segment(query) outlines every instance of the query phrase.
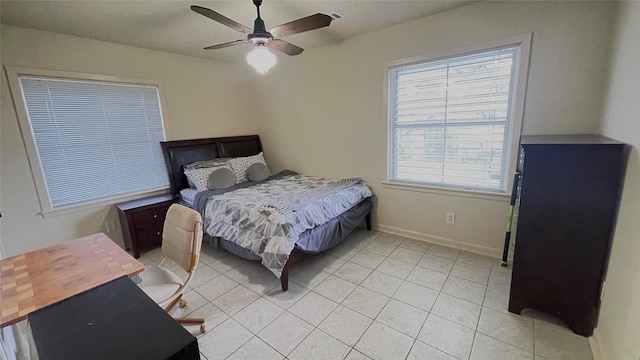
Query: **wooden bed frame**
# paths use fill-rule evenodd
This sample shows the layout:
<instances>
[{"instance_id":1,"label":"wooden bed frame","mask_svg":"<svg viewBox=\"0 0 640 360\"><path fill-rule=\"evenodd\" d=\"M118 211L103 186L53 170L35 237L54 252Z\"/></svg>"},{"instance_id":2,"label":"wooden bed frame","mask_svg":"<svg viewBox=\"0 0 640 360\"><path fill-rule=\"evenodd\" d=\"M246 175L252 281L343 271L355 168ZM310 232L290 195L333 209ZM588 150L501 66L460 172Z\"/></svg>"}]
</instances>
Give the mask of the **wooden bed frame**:
<instances>
[{"instance_id":1,"label":"wooden bed frame","mask_svg":"<svg viewBox=\"0 0 640 360\"><path fill-rule=\"evenodd\" d=\"M217 158L240 157L255 155L262 152L262 146L258 135L251 135L247 136L237 136L229 137L196 139L160 142L168 172L172 194L178 195L182 189L189 188L188 182L184 172L184 166L197 161L210 160Z\"/></svg>"},{"instance_id":2,"label":"wooden bed frame","mask_svg":"<svg viewBox=\"0 0 640 360\"><path fill-rule=\"evenodd\" d=\"M198 161L209 160L217 158L240 157L251 156L262 152L262 146L258 135L250 135L246 136L239 136L170 141L160 142L168 172L172 194L179 195L181 190L190 187L184 173L184 165ZM283 292L288 290L288 273L291 266L312 255L303 252L295 248L290 255L284 267L280 278ZM366 225L368 230L371 230L371 212L366 215Z\"/></svg>"}]
</instances>

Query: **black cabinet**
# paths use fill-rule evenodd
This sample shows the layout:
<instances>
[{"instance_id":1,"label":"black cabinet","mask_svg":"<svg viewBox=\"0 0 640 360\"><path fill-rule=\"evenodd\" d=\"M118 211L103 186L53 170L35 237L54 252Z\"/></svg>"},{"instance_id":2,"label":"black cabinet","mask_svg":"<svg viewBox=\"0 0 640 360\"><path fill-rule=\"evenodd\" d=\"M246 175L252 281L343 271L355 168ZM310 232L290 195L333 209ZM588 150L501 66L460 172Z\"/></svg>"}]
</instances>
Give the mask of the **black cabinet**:
<instances>
[{"instance_id":1,"label":"black cabinet","mask_svg":"<svg viewBox=\"0 0 640 360\"><path fill-rule=\"evenodd\" d=\"M564 321L576 334L590 337L597 322L601 298L601 293L614 231L629 150L627 145L597 135L559 135L555 136L522 136L521 143L523 158L521 192L509 305L509 312L519 313L526 308L532 308L552 314Z\"/></svg>"},{"instance_id":2,"label":"black cabinet","mask_svg":"<svg viewBox=\"0 0 640 360\"><path fill-rule=\"evenodd\" d=\"M42 360L77 359L106 360L137 360L142 359L193 360L200 359L199 346L196 338L187 331L128 278L124 276L31 313L28 318L29 325L38 353L38 358Z\"/></svg>"}]
</instances>

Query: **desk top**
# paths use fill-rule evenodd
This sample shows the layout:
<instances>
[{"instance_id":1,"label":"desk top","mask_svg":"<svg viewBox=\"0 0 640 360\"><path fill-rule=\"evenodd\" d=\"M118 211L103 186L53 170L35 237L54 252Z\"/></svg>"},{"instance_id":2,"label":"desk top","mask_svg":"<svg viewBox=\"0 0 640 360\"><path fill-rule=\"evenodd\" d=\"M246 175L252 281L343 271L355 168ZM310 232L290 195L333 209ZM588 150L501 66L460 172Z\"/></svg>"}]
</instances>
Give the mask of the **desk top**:
<instances>
[{"instance_id":1,"label":"desk top","mask_svg":"<svg viewBox=\"0 0 640 360\"><path fill-rule=\"evenodd\" d=\"M122 277L32 313L27 317L40 360L75 359L109 360L168 359L200 359L198 344L196 338L188 332L127 277Z\"/></svg>"},{"instance_id":2,"label":"desk top","mask_svg":"<svg viewBox=\"0 0 640 360\"><path fill-rule=\"evenodd\" d=\"M31 312L105 283L125 275L132 276L143 271L144 266L121 248L103 233L98 233L53 246L0 260L0 327L13 324L24 319Z\"/></svg>"}]
</instances>

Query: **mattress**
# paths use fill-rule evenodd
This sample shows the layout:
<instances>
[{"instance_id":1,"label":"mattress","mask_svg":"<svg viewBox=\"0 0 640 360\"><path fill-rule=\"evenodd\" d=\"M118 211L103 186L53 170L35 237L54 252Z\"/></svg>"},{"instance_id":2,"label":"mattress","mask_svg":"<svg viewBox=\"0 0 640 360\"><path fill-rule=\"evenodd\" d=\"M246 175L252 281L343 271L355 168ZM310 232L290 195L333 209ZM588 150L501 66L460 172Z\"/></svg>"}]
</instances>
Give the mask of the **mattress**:
<instances>
[{"instance_id":1,"label":"mattress","mask_svg":"<svg viewBox=\"0 0 640 360\"><path fill-rule=\"evenodd\" d=\"M251 249L253 253L262 257L262 263L279 277L289 255L298 241L301 234L307 230L323 224L348 210L373 194L361 179L330 180L296 174L282 177L252 186L207 197L203 218L205 232L210 236L231 240L242 248Z\"/></svg>"},{"instance_id":2,"label":"mattress","mask_svg":"<svg viewBox=\"0 0 640 360\"><path fill-rule=\"evenodd\" d=\"M198 194L198 189L186 188L182 190L181 189L180 194L181 198L183 202L187 204L189 207L193 208L194 203L197 192Z\"/></svg>"},{"instance_id":3,"label":"mattress","mask_svg":"<svg viewBox=\"0 0 640 360\"><path fill-rule=\"evenodd\" d=\"M329 249L337 245L349 235L352 231L356 229L365 218L367 214L371 212L372 206L371 200L368 197L350 209L325 223L314 228L307 230L299 236L298 240L295 247L302 252L310 254L315 254ZM261 260L260 256L256 255L249 249L244 248L231 241L220 238L213 238L206 234L207 239L214 248L226 250L237 256L250 260Z\"/></svg>"}]
</instances>

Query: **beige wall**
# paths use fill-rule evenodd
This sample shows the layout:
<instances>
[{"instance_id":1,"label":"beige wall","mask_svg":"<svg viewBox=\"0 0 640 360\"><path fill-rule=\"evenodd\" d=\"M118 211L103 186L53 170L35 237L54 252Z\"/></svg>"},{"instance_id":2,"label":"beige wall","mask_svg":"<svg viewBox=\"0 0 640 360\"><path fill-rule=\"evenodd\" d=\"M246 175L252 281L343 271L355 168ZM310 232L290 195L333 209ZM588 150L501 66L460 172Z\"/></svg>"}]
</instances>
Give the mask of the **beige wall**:
<instances>
[{"instance_id":1,"label":"beige wall","mask_svg":"<svg viewBox=\"0 0 640 360\"><path fill-rule=\"evenodd\" d=\"M594 335L601 347L603 359L610 360L640 359L640 155L640 67L640 2L630 1L621 4L618 15L617 24L612 51L610 75L602 125L603 135L625 142L633 146L629 161L620 210L609 265L604 297L601 308L599 324Z\"/></svg>"},{"instance_id":2,"label":"beige wall","mask_svg":"<svg viewBox=\"0 0 640 360\"><path fill-rule=\"evenodd\" d=\"M245 104L246 94L252 90L244 68L210 61L67 36L6 26L1 26L1 65L50 69L160 80L163 84L168 139L261 133L267 158L275 171L286 167L306 173L332 177L363 176L377 193L376 223L418 237L429 237L497 255L501 246L507 209L506 199L486 199L457 194L439 194L388 189L380 185L386 178L386 120L383 101L385 63L389 61L491 41L529 32L534 33L529 86L523 132L527 134L600 133L633 145L610 263L600 321L595 335L605 360L637 359L639 355L640 313L640 240L640 158L637 151L640 146L640 75L639 71L640 3L629 2L620 7L613 48L610 78L606 72L615 5L611 3L575 2L482 2L313 50L294 58L283 58L270 74L252 84L259 86L261 112ZM4 72L0 85L1 124L0 129L0 196L3 213L0 249L10 255L102 230L105 221L116 218L111 206L43 220L39 214L39 204ZM457 212L457 225L445 225L444 214L449 211ZM119 230L109 235L120 240Z\"/></svg>"},{"instance_id":3,"label":"beige wall","mask_svg":"<svg viewBox=\"0 0 640 360\"><path fill-rule=\"evenodd\" d=\"M390 61L449 50L502 39L526 33L534 33L523 133L530 134L593 133L598 130L615 4L600 2L489 2L476 3L453 10L371 33L336 44L308 51L296 58L285 59L261 82L262 114L259 129L270 162L276 170L288 168L310 174L331 177L362 176L373 187L378 203L374 218L378 227L418 238L427 239L497 256L501 252L508 207L508 197L486 199L460 194L439 194L383 188L381 182L386 180L387 120L384 108L385 66ZM456 225L445 224L445 212L456 212Z\"/></svg>"},{"instance_id":4,"label":"beige wall","mask_svg":"<svg viewBox=\"0 0 640 360\"><path fill-rule=\"evenodd\" d=\"M159 80L162 84L167 139L175 139L250 134L257 132L256 110L244 101L247 91L251 91L249 74L244 67L92 40L2 25L1 32L1 65L80 72L126 77ZM0 144L1 164L0 196L2 200L1 239L7 256L92 233L104 230L104 221L117 219L117 215L111 206L44 219L39 215L40 207L15 111L8 87L6 75L3 70L0 90L1 112ZM120 230L107 234L117 240L121 241Z\"/></svg>"}]
</instances>

